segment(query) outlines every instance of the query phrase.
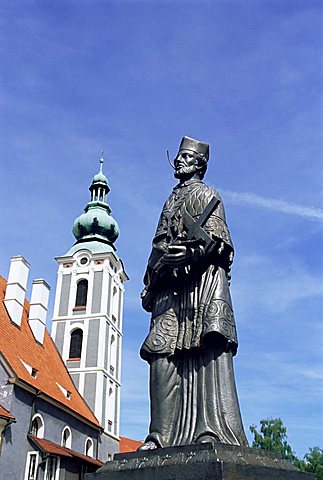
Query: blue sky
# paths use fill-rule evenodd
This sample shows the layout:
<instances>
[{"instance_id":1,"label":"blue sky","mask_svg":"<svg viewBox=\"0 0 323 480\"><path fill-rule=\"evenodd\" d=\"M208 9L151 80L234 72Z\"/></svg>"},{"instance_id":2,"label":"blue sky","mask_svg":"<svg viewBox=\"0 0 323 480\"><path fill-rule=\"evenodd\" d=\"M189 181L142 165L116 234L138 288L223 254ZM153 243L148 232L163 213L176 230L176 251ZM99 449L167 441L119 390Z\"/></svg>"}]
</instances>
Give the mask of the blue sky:
<instances>
[{"instance_id":1,"label":"blue sky","mask_svg":"<svg viewBox=\"0 0 323 480\"><path fill-rule=\"evenodd\" d=\"M149 415L147 385L148 369L137 353L149 327L149 316L140 307L139 295L151 241L161 207L175 183L165 153L167 148L175 156L182 135L188 135L211 143L211 157L205 181L219 190L223 197L236 252L232 275L232 293L240 343L235 363L236 379L245 428L263 418L280 416L287 428L289 441L298 455L302 455L311 447L323 444L323 364L323 280L322 232L323 222L322 156L323 94L323 4L315 0L124 1L74 0L56 1L3 1L0 6L0 91L1 113L0 119L1 189L2 195L0 273L7 277L10 256L24 255L31 264L30 279L43 277L55 288L57 269L54 257L65 253L73 243L72 224L89 199L88 186L97 170L101 149L105 150L104 170L110 181L109 203L122 231L116 245L131 280L127 284L124 318L122 412L122 434L139 440L146 436Z\"/></svg>"}]
</instances>

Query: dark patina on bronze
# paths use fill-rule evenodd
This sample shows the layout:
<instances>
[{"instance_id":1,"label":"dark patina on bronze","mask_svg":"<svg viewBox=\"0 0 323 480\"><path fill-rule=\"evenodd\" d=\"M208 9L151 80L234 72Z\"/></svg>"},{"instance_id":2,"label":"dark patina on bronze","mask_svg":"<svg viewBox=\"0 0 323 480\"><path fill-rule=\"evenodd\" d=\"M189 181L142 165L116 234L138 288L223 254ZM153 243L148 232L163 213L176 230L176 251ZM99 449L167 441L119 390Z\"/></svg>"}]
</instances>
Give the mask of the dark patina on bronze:
<instances>
[{"instance_id":1,"label":"dark patina on bronze","mask_svg":"<svg viewBox=\"0 0 323 480\"><path fill-rule=\"evenodd\" d=\"M218 192L205 184L202 180L206 171L209 155L209 144L184 136L181 142L178 154L174 161L175 177L180 181L164 204L152 245L152 249L144 279L145 287L142 294L143 308L151 312L150 331L141 348L141 357L150 363L150 383L151 417L150 430L142 449L208 442L247 445L239 408L233 371L232 358L236 353L238 344L234 317L229 288L230 268L233 257L233 247L226 221L222 200Z\"/></svg>"},{"instance_id":2,"label":"dark patina on bronze","mask_svg":"<svg viewBox=\"0 0 323 480\"><path fill-rule=\"evenodd\" d=\"M85 475L88 480L180 480L311 480L312 474L303 473L273 452L248 448L240 413L233 371L232 357L236 354L238 344L229 287L230 269L233 257L233 247L226 223L223 205L220 194L202 182L209 156L209 145L184 136L175 162L175 176L179 181L164 206L160 217L144 279L145 287L142 294L142 306L151 313L150 331L141 348L141 356L150 363L150 384L151 420L149 434L140 451L115 455L113 461L108 462L94 474Z\"/></svg>"}]
</instances>

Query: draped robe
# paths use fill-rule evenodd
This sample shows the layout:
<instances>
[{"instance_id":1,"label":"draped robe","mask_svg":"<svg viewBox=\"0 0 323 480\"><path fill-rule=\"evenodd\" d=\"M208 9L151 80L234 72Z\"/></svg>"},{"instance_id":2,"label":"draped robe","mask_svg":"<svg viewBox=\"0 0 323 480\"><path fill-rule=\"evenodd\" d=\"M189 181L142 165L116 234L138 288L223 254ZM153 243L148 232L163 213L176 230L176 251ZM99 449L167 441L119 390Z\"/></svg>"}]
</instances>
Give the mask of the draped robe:
<instances>
[{"instance_id":1,"label":"draped robe","mask_svg":"<svg viewBox=\"0 0 323 480\"><path fill-rule=\"evenodd\" d=\"M229 265L233 254L233 247L226 223L222 200L216 191L199 180L190 180L175 187L162 210L144 280L150 301L143 299L144 308L152 312L150 330L141 348L140 355L150 363L150 381L151 415L150 432L147 439L162 447L199 442L210 436L217 442L239 445L248 445L242 423L234 378L232 358L236 353L238 344L228 280ZM175 268L162 265L160 261L170 245L185 244L187 229L183 219L185 209L196 222L214 196L218 202L216 208L202 227L214 241L214 246L201 255L193 255L188 265ZM201 249L197 237L193 249Z\"/></svg>"}]
</instances>

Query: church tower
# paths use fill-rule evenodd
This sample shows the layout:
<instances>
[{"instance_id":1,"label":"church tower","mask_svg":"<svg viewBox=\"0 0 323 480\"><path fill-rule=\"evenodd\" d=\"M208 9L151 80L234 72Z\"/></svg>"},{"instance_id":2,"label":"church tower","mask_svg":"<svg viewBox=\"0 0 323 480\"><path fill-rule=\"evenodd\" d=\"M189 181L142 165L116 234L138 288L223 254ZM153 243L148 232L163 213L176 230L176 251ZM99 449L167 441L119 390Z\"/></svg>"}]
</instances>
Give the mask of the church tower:
<instances>
[{"instance_id":1,"label":"church tower","mask_svg":"<svg viewBox=\"0 0 323 480\"><path fill-rule=\"evenodd\" d=\"M52 326L52 336L59 351L76 386L92 410L104 429L101 445L99 445L99 458L104 462L119 450L120 382L124 283L128 278L123 265L117 254L114 244L119 234L118 224L111 215L111 210L107 202L107 196L110 190L106 176L102 172L103 159L100 158L100 172L95 175L89 189L91 193L90 200L83 212L74 222L73 231L76 242L66 254L56 258L58 265L58 274Z\"/></svg>"}]
</instances>

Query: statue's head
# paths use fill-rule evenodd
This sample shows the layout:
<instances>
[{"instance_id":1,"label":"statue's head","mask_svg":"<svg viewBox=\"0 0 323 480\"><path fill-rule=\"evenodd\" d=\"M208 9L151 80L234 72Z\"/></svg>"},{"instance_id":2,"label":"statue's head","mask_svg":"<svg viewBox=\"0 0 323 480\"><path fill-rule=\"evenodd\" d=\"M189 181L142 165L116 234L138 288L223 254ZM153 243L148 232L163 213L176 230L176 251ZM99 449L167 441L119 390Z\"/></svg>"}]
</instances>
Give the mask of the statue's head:
<instances>
[{"instance_id":1,"label":"statue's head","mask_svg":"<svg viewBox=\"0 0 323 480\"><path fill-rule=\"evenodd\" d=\"M195 176L201 179L204 177L207 168L207 164L209 157L209 145L198 140L185 136L184 136L180 144L178 153L174 161L175 169L174 177L180 179L180 180L189 179Z\"/></svg>"}]
</instances>

